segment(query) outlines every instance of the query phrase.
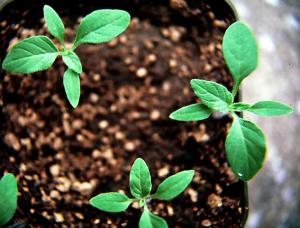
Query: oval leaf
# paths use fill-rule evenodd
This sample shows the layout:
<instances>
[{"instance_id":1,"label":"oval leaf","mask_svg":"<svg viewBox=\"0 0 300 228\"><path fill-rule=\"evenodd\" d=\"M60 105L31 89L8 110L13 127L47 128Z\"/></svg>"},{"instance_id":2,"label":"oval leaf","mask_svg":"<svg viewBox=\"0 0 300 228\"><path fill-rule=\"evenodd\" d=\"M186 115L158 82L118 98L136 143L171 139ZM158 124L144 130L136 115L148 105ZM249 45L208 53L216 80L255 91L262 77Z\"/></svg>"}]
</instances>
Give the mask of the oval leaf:
<instances>
[{"instance_id":1,"label":"oval leaf","mask_svg":"<svg viewBox=\"0 0 300 228\"><path fill-rule=\"evenodd\" d=\"M123 32L128 26L130 22L130 15L126 11L120 10L110 10L104 9L106 10L99 10L95 11L88 15L81 21L76 37L73 48L75 49L79 44L86 43L90 43L94 44L99 43L108 42Z\"/></svg>"},{"instance_id":2,"label":"oval leaf","mask_svg":"<svg viewBox=\"0 0 300 228\"><path fill-rule=\"evenodd\" d=\"M157 191L154 195L153 197L156 198L163 200L168 200L172 199L180 194L185 190L192 180L194 175L194 171L192 170L188 170L186 171L182 171L165 179L158 187Z\"/></svg>"},{"instance_id":3,"label":"oval leaf","mask_svg":"<svg viewBox=\"0 0 300 228\"><path fill-rule=\"evenodd\" d=\"M153 214L145 207L144 211L140 219L139 224L139 228L168 228L167 222L162 218L158 216Z\"/></svg>"},{"instance_id":4,"label":"oval leaf","mask_svg":"<svg viewBox=\"0 0 300 228\"><path fill-rule=\"evenodd\" d=\"M220 84L213 82L202 80L197 79L193 79L192 81L191 79L191 86L196 94L206 106L214 110L223 112L227 112L229 109L229 105L231 105L233 101L233 97L231 93L227 90L227 88Z\"/></svg>"},{"instance_id":5,"label":"oval leaf","mask_svg":"<svg viewBox=\"0 0 300 228\"><path fill-rule=\"evenodd\" d=\"M124 194L116 192L109 192L111 193L106 193L100 194L90 199L89 203L93 206L101 210L108 212L121 212L126 210L132 202L132 200L130 199Z\"/></svg>"},{"instance_id":6,"label":"oval leaf","mask_svg":"<svg viewBox=\"0 0 300 228\"><path fill-rule=\"evenodd\" d=\"M288 105L279 102L273 101L260 101L262 102L258 102L250 107L247 111L249 111L261 116L269 116L286 115L291 113L294 111L292 107Z\"/></svg>"},{"instance_id":7,"label":"oval leaf","mask_svg":"<svg viewBox=\"0 0 300 228\"><path fill-rule=\"evenodd\" d=\"M12 174L5 174L0 181L0 226L4 225L10 221L14 215L15 212L17 207L17 199L18 191L17 182L15 176Z\"/></svg>"},{"instance_id":8,"label":"oval leaf","mask_svg":"<svg viewBox=\"0 0 300 228\"><path fill-rule=\"evenodd\" d=\"M244 181L250 180L262 167L265 156L266 151L265 138L263 133L260 128L253 123L249 121L244 120L236 116L231 127L225 143L227 158L230 165L233 171L237 177Z\"/></svg>"},{"instance_id":9,"label":"oval leaf","mask_svg":"<svg viewBox=\"0 0 300 228\"><path fill-rule=\"evenodd\" d=\"M251 105L244 103L235 103L230 106L230 110L239 112L248 110L251 106Z\"/></svg>"},{"instance_id":10,"label":"oval leaf","mask_svg":"<svg viewBox=\"0 0 300 228\"><path fill-rule=\"evenodd\" d=\"M252 32L247 25L239 21L237 21L230 26L226 31L224 35L222 47L225 61L233 77L234 81L234 85L233 94L236 94L239 86L243 79L247 77L252 71L254 71L257 66L258 62L258 49L256 41Z\"/></svg>"},{"instance_id":11,"label":"oval leaf","mask_svg":"<svg viewBox=\"0 0 300 228\"><path fill-rule=\"evenodd\" d=\"M69 68L79 74L83 73L82 72L82 66L79 58L76 54L76 53L72 51L68 51L68 52L62 54L62 57L64 62L68 67Z\"/></svg>"},{"instance_id":12,"label":"oval leaf","mask_svg":"<svg viewBox=\"0 0 300 228\"><path fill-rule=\"evenodd\" d=\"M51 7L47 5L45 5L43 9L44 14L44 18L46 23L48 27L49 32L62 43L64 43L64 36L65 30L64 25L61 19L54 9Z\"/></svg>"},{"instance_id":13,"label":"oval leaf","mask_svg":"<svg viewBox=\"0 0 300 228\"><path fill-rule=\"evenodd\" d=\"M48 69L52 65L56 58L59 54L58 50L51 40L45 36L34 36L23 40L16 44L12 49L7 55L2 64L2 68L8 71L15 73L31 73L39 71Z\"/></svg>"},{"instance_id":14,"label":"oval leaf","mask_svg":"<svg viewBox=\"0 0 300 228\"><path fill-rule=\"evenodd\" d=\"M79 74L68 68L64 75L63 79L63 83L67 97L69 101L73 108L76 108L79 102L80 94L80 79Z\"/></svg>"},{"instance_id":15,"label":"oval leaf","mask_svg":"<svg viewBox=\"0 0 300 228\"><path fill-rule=\"evenodd\" d=\"M203 104L193 104L181 108L171 113L169 117L174 120L183 121L197 121L201 120L206 119L212 114L213 110L212 110L205 105Z\"/></svg>"},{"instance_id":16,"label":"oval leaf","mask_svg":"<svg viewBox=\"0 0 300 228\"><path fill-rule=\"evenodd\" d=\"M131 194L135 197L139 199L149 195L151 191L152 186L151 182L151 178L149 170L144 160L140 158L136 159L131 169L130 176L130 188Z\"/></svg>"}]
</instances>

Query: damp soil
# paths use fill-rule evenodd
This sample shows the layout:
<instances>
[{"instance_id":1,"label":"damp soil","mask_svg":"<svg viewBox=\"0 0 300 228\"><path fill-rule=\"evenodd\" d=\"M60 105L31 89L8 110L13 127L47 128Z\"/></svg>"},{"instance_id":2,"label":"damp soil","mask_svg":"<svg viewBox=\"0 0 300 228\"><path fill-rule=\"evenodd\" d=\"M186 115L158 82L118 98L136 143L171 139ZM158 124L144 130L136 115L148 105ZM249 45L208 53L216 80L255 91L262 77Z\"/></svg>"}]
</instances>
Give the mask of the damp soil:
<instances>
[{"instance_id":1,"label":"damp soil","mask_svg":"<svg viewBox=\"0 0 300 228\"><path fill-rule=\"evenodd\" d=\"M134 160L138 157L144 158L150 169L154 190L164 178L182 170L192 169L196 171L194 180L184 193L170 202L152 201L150 205L152 211L166 219L170 227L242 227L246 207L243 182L237 180L228 166L224 149L225 137L232 120L227 116L213 116L209 119L199 122L178 122L168 119L169 114L180 107L199 101L190 88L189 81L194 78L204 79L221 83L231 89L232 79L225 65L221 50L222 37L226 28L235 19L231 11L220 1L193 1L173 0L169 1L125 1L118 4L114 1L107 5L98 2L91 6L80 5L69 8L56 2L52 5L62 14L66 29L66 39L69 46L74 36L74 28L78 27L81 16L95 9L104 8L118 8L128 10L132 16L132 21L127 31L107 44L81 46L76 51L82 61L84 72L81 76L81 96L79 105L75 110L70 106L65 95L62 80L65 69L61 59L57 60L51 69L29 75L16 75L1 71L1 116L0 175L6 172L12 172L17 176L19 188L18 210L12 222L22 222L31 227L137 227L141 211L135 204L124 213L105 213L90 206L87 201L97 194L112 191L124 192L129 195L129 171ZM6 7L2 13L0 22L3 45L1 49L1 60L5 56L6 48L14 44L19 40L34 35L48 35L41 14L43 2L38 1L17 1L15 5ZM31 3L31 10L27 9L27 2Z\"/></svg>"}]
</instances>

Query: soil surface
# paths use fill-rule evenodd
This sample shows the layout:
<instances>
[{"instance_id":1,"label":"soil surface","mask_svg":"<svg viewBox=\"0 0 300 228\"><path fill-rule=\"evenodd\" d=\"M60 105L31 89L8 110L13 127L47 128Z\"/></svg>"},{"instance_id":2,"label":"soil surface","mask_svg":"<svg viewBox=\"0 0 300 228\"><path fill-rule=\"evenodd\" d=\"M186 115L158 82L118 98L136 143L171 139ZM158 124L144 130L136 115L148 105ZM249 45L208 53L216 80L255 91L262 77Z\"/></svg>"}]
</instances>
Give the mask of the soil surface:
<instances>
[{"instance_id":1,"label":"soil surface","mask_svg":"<svg viewBox=\"0 0 300 228\"><path fill-rule=\"evenodd\" d=\"M124 213L108 213L97 210L88 204L88 200L97 194L112 191L124 192L129 195L129 171L134 160L138 157L143 158L149 166L152 177L154 192L159 183L168 176L185 169L194 169L196 173L194 180L184 193L170 202L152 201L150 207L154 213L166 219L170 227L239 227L242 222L244 214L244 184L236 179L227 164L224 148L226 133L232 121L228 116L213 116L206 121L188 123L172 121L167 117L171 112L183 106L199 101L190 88L189 81L194 78L216 81L231 89L232 80L224 63L221 50L222 37L226 28L234 19L227 9L227 17L212 9L216 1L201 1L195 1L171 0L142 4L138 1L127 2L117 5L113 0L110 6L98 4L93 8L119 8L128 10L132 16L132 22L126 32L107 44L81 46L76 51L82 61L84 72L81 76L81 99L78 107L74 109L70 106L65 95L62 80L65 67L59 58L49 70L29 75L16 75L1 71L1 121L0 176L6 172L12 172L18 177L19 193L18 209L14 221L21 221L31 227L137 227L141 211L135 204ZM38 12L42 12L42 3L32 4L32 9L28 11L19 3L20 10L15 11L7 7L3 13L11 12L11 16L1 21L3 43L1 56L2 61L9 41L11 46L20 40L33 35L49 35ZM66 16L67 10L61 5L52 5L61 12L66 26L66 40L70 46L75 34L73 28L77 28L81 18L79 12L84 15L92 10L90 6L81 11L75 8L71 18ZM22 14L21 23L12 24L12 18L19 19ZM34 26L30 26L30 21L35 21Z\"/></svg>"}]
</instances>

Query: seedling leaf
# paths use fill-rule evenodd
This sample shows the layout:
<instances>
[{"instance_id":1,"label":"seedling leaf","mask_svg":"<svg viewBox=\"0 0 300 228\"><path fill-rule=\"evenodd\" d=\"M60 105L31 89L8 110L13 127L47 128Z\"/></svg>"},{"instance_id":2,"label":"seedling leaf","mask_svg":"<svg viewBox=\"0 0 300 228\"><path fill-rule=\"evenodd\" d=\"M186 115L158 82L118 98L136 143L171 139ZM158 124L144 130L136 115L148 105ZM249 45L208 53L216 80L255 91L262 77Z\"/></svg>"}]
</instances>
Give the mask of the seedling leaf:
<instances>
[{"instance_id":1,"label":"seedling leaf","mask_svg":"<svg viewBox=\"0 0 300 228\"><path fill-rule=\"evenodd\" d=\"M191 86L195 93L207 107L217 111L225 112L229 110L229 105L231 105L233 101L233 97L231 93L224 86L214 82L211 82L203 80L196 79L192 79L191 82Z\"/></svg>"},{"instance_id":2,"label":"seedling leaf","mask_svg":"<svg viewBox=\"0 0 300 228\"><path fill-rule=\"evenodd\" d=\"M223 38L223 42L222 46L224 58L229 69L233 77L234 81L233 95L235 96L238 90L239 86L243 79L247 77L252 71L254 71L257 66L258 62L258 49L256 41L252 32L248 26L241 22L237 21L230 26L226 31Z\"/></svg>"},{"instance_id":3,"label":"seedling leaf","mask_svg":"<svg viewBox=\"0 0 300 228\"><path fill-rule=\"evenodd\" d=\"M197 121L205 119L209 117L213 111L205 105L203 104L193 104L186 106L179 109L170 114L170 116L169 117L174 120L183 121Z\"/></svg>"},{"instance_id":4,"label":"seedling leaf","mask_svg":"<svg viewBox=\"0 0 300 228\"><path fill-rule=\"evenodd\" d=\"M121 212L126 210L132 202L133 201L124 194L116 192L108 192L110 193L106 193L100 194L90 199L89 203L93 206L101 210L109 212Z\"/></svg>"},{"instance_id":5,"label":"seedling leaf","mask_svg":"<svg viewBox=\"0 0 300 228\"><path fill-rule=\"evenodd\" d=\"M261 116L271 116L286 115L291 113L294 111L292 107L288 105L279 102L273 101L260 101L251 106L247 111L249 111Z\"/></svg>"},{"instance_id":6,"label":"seedling leaf","mask_svg":"<svg viewBox=\"0 0 300 228\"><path fill-rule=\"evenodd\" d=\"M157 191L156 192L153 196L153 198L155 198L163 200L169 200L174 198L180 194L185 190L192 180L194 175L194 171L192 170L188 170L186 171L182 171L165 179L158 187Z\"/></svg>"},{"instance_id":7,"label":"seedling leaf","mask_svg":"<svg viewBox=\"0 0 300 228\"><path fill-rule=\"evenodd\" d=\"M244 103L235 103L231 105L230 108L231 111L235 111L239 112L248 110L251 106L251 105Z\"/></svg>"},{"instance_id":8,"label":"seedling leaf","mask_svg":"<svg viewBox=\"0 0 300 228\"><path fill-rule=\"evenodd\" d=\"M126 11L120 10L110 10L104 9L106 10L98 10L93 12L85 17L81 22L74 42L73 49L74 49L80 44L85 43L89 43L93 44L106 42L110 41L124 31L128 27L130 20L130 15Z\"/></svg>"},{"instance_id":9,"label":"seedling leaf","mask_svg":"<svg viewBox=\"0 0 300 228\"><path fill-rule=\"evenodd\" d=\"M54 9L51 7L47 5L45 5L43 9L44 13L44 18L46 23L48 27L49 32L62 43L64 43L64 36L65 30L64 25L61 19Z\"/></svg>"},{"instance_id":10,"label":"seedling leaf","mask_svg":"<svg viewBox=\"0 0 300 228\"><path fill-rule=\"evenodd\" d=\"M9 222L12 218L13 217L17 207L17 199L18 191L17 182L15 176L12 174L8 173L3 176L0 181L0 226L2 226Z\"/></svg>"},{"instance_id":11,"label":"seedling leaf","mask_svg":"<svg viewBox=\"0 0 300 228\"><path fill-rule=\"evenodd\" d=\"M261 168L264 160L266 151L265 138L263 133L260 128L253 123L249 121L244 120L234 115L234 120L226 140L225 146L226 150L227 158L232 169L236 176L242 180L247 181L253 177Z\"/></svg>"},{"instance_id":12,"label":"seedling leaf","mask_svg":"<svg viewBox=\"0 0 300 228\"><path fill-rule=\"evenodd\" d=\"M168 228L167 222L162 218L158 216L153 214L145 207L144 211L140 219L139 224L139 228Z\"/></svg>"},{"instance_id":13,"label":"seedling leaf","mask_svg":"<svg viewBox=\"0 0 300 228\"><path fill-rule=\"evenodd\" d=\"M152 186L151 182L151 178L149 170L144 160L140 158L139 158L137 159L136 159L131 169L130 176L130 190L132 195L138 199L140 199L150 194Z\"/></svg>"},{"instance_id":14,"label":"seedling leaf","mask_svg":"<svg viewBox=\"0 0 300 228\"><path fill-rule=\"evenodd\" d=\"M7 55L2 64L2 68L13 73L31 73L39 71L48 69L52 65L56 58L59 54L58 50L51 40L45 36L34 36L23 40L16 44L12 49Z\"/></svg>"},{"instance_id":15,"label":"seedling leaf","mask_svg":"<svg viewBox=\"0 0 300 228\"><path fill-rule=\"evenodd\" d=\"M69 101L73 108L76 108L79 102L80 94L80 78L79 74L68 68L64 75L63 79L63 83L67 97Z\"/></svg>"},{"instance_id":16,"label":"seedling leaf","mask_svg":"<svg viewBox=\"0 0 300 228\"><path fill-rule=\"evenodd\" d=\"M82 72L82 66L79 58L76 54L75 52L71 51L67 51L67 52L62 54L62 57L65 64L72 70L79 74L83 73Z\"/></svg>"}]
</instances>

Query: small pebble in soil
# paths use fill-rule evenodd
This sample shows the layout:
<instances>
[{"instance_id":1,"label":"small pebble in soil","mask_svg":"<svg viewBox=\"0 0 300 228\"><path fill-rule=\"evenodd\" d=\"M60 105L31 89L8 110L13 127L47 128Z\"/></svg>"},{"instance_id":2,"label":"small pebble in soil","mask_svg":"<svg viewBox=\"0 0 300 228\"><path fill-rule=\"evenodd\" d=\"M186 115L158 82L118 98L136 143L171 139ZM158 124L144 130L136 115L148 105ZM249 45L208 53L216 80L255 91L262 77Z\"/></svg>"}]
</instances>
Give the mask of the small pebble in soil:
<instances>
[{"instance_id":1,"label":"small pebble in soil","mask_svg":"<svg viewBox=\"0 0 300 228\"><path fill-rule=\"evenodd\" d=\"M221 207L222 205L222 198L219 196L213 193L212 195L211 193L208 197L207 204L212 208Z\"/></svg>"},{"instance_id":2,"label":"small pebble in soil","mask_svg":"<svg viewBox=\"0 0 300 228\"><path fill-rule=\"evenodd\" d=\"M77 218L81 220L85 219L84 218L83 214L82 214L78 212L77 212L75 213L74 213Z\"/></svg>"},{"instance_id":3,"label":"small pebble in soil","mask_svg":"<svg viewBox=\"0 0 300 228\"><path fill-rule=\"evenodd\" d=\"M174 211L173 207L172 207L168 205L167 208L168 214L169 216L173 216L174 215Z\"/></svg>"},{"instance_id":4,"label":"small pebble in soil","mask_svg":"<svg viewBox=\"0 0 300 228\"><path fill-rule=\"evenodd\" d=\"M176 29L178 28L172 27L170 29L170 39L174 42L179 42L181 38L182 34Z\"/></svg>"},{"instance_id":5,"label":"small pebble in soil","mask_svg":"<svg viewBox=\"0 0 300 228\"><path fill-rule=\"evenodd\" d=\"M198 194L197 191L193 190L195 189L189 188L188 188L187 192L190 197L192 202L197 202L198 198Z\"/></svg>"},{"instance_id":6,"label":"small pebble in soil","mask_svg":"<svg viewBox=\"0 0 300 228\"><path fill-rule=\"evenodd\" d=\"M61 223L64 222L64 218L62 214L60 213L54 212L54 218L57 223Z\"/></svg>"},{"instance_id":7,"label":"small pebble in soil","mask_svg":"<svg viewBox=\"0 0 300 228\"><path fill-rule=\"evenodd\" d=\"M169 62L169 66L170 68L174 68L178 66L176 65L178 65L176 60L172 59L170 59Z\"/></svg>"},{"instance_id":8,"label":"small pebble in soil","mask_svg":"<svg viewBox=\"0 0 300 228\"><path fill-rule=\"evenodd\" d=\"M152 120L158 120L160 116L160 114L159 110L153 110L152 112L151 110L150 117Z\"/></svg>"},{"instance_id":9,"label":"small pebble in soil","mask_svg":"<svg viewBox=\"0 0 300 228\"><path fill-rule=\"evenodd\" d=\"M148 73L146 68L142 67L140 68L138 68L136 72L136 76L140 78L144 78L147 74Z\"/></svg>"},{"instance_id":10,"label":"small pebble in soil","mask_svg":"<svg viewBox=\"0 0 300 228\"><path fill-rule=\"evenodd\" d=\"M168 175L169 173L169 167L168 166L164 166L164 167L158 170L158 176L160 177L164 177Z\"/></svg>"},{"instance_id":11,"label":"small pebble in soil","mask_svg":"<svg viewBox=\"0 0 300 228\"><path fill-rule=\"evenodd\" d=\"M140 208L139 203L140 202L135 201L137 202L133 202L132 205L132 207L136 209Z\"/></svg>"},{"instance_id":12,"label":"small pebble in soil","mask_svg":"<svg viewBox=\"0 0 300 228\"><path fill-rule=\"evenodd\" d=\"M104 129L108 127L109 123L107 122L109 121L103 120L101 121L100 121L98 125L100 129Z\"/></svg>"},{"instance_id":13,"label":"small pebble in soil","mask_svg":"<svg viewBox=\"0 0 300 228\"><path fill-rule=\"evenodd\" d=\"M134 151L135 149L135 144L134 143L129 141L130 142L126 142L125 145L125 150L130 151Z\"/></svg>"},{"instance_id":14,"label":"small pebble in soil","mask_svg":"<svg viewBox=\"0 0 300 228\"><path fill-rule=\"evenodd\" d=\"M60 171L60 166L57 164L53 165L50 167L50 172L53 177L55 177L59 175Z\"/></svg>"},{"instance_id":15,"label":"small pebble in soil","mask_svg":"<svg viewBox=\"0 0 300 228\"><path fill-rule=\"evenodd\" d=\"M148 64L156 62L157 58L158 57L154 54L151 54L147 56L146 59L146 63L148 63Z\"/></svg>"},{"instance_id":16,"label":"small pebble in soil","mask_svg":"<svg viewBox=\"0 0 300 228\"><path fill-rule=\"evenodd\" d=\"M12 149L19 151L21 149L21 145L18 139L15 134L11 133L9 133L5 135L4 139L5 143L6 143L12 147L14 148Z\"/></svg>"},{"instance_id":17,"label":"small pebble in soil","mask_svg":"<svg viewBox=\"0 0 300 228\"><path fill-rule=\"evenodd\" d=\"M50 197L53 199L57 199L60 200L61 198L61 197L60 193L56 190L52 190L50 193Z\"/></svg>"},{"instance_id":18,"label":"small pebble in soil","mask_svg":"<svg viewBox=\"0 0 300 228\"><path fill-rule=\"evenodd\" d=\"M79 192L84 195L89 195L93 189L93 185L89 182L83 182L75 181L72 185L72 190Z\"/></svg>"},{"instance_id":19,"label":"small pebble in soil","mask_svg":"<svg viewBox=\"0 0 300 228\"><path fill-rule=\"evenodd\" d=\"M208 219L206 219L202 221L201 224L202 226L207 227L211 226L212 224L212 222Z\"/></svg>"},{"instance_id":20,"label":"small pebble in soil","mask_svg":"<svg viewBox=\"0 0 300 228\"><path fill-rule=\"evenodd\" d=\"M71 183L69 179L65 177L58 177L56 180L56 181L58 184L56 185L56 189L61 192L67 192L69 191L71 187Z\"/></svg>"},{"instance_id":21,"label":"small pebble in soil","mask_svg":"<svg viewBox=\"0 0 300 228\"><path fill-rule=\"evenodd\" d=\"M97 103L99 100L99 96L97 94L93 93L91 94L90 95L90 101L93 103Z\"/></svg>"}]
</instances>

